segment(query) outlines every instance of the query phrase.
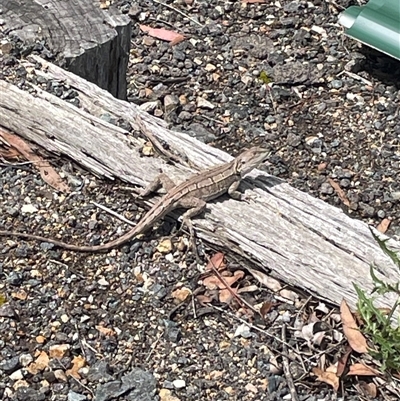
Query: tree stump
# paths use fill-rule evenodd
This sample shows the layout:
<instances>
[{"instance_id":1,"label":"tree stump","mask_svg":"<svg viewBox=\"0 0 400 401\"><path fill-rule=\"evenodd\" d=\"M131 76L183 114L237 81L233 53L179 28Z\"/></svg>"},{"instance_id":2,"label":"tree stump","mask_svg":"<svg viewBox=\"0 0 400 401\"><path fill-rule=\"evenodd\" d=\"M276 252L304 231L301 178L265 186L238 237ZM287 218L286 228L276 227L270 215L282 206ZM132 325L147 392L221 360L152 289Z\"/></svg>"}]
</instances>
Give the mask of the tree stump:
<instances>
[{"instance_id":1,"label":"tree stump","mask_svg":"<svg viewBox=\"0 0 400 401\"><path fill-rule=\"evenodd\" d=\"M126 76L130 46L131 30L131 22L129 17L121 14L117 8L100 9L100 2L81 0L70 1L58 0L2 0L1 5L3 12L1 16L3 22L2 29L5 34L16 36L28 47L34 48L43 46L48 50L47 54L54 57L58 65L78 75L108 91L114 96L121 99L126 99L127 84Z\"/></svg>"}]
</instances>

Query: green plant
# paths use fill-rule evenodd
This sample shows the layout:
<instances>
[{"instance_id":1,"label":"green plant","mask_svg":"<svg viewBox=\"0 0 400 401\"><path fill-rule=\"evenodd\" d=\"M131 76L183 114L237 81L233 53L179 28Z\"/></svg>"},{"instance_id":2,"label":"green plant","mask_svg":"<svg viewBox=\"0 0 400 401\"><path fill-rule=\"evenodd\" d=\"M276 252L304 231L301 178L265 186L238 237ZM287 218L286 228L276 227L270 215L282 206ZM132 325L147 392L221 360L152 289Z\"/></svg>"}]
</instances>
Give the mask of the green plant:
<instances>
[{"instance_id":1,"label":"green plant","mask_svg":"<svg viewBox=\"0 0 400 401\"><path fill-rule=\"evenodd\" d=\"M369 298L364 291L355 284L353 284L356 290L358 297L357 307L364 324L362 330L370 339L373 344L373 348L368 349L371 355L382 363L382 370L385 371L389 369L400 372L400 329L399 320L393 325L392 318L394 313L400 304L400 281L395 284L387 283L377 277L375 273L375 266L371 263L370 270L370 274L374 283L374 287ZM371 296L375 293L382 295L392 293L396 294L397 298L389 312L387 313L378 308L374 304L376 297ZM386 240L379 239L371 230L372 235L386 255L388 255L398 268L400 273L400 260L397 254L391 250L386 245Z\"/></svg>"}]
</instances>

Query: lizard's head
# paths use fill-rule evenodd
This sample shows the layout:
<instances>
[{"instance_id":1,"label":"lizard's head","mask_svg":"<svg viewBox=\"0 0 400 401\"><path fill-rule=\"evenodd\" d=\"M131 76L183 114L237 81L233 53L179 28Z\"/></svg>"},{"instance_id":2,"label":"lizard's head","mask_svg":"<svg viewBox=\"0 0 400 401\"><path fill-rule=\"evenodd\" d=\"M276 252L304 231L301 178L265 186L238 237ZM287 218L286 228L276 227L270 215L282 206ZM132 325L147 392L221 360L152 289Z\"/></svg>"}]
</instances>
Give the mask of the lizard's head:
<instances>
[{"instance_id":1,"label":"lizard's head","mask_svg":"<svg viewBox=\"0 0 400 401\"><path fill-rule=\"evenodd\" d=\"M259 147L253 147L241 153L235 160L234 165L235 171L242 176L248 173L255 168L259 166L262 162L266 161L271 152L263 148Z\"/></svg>"}]
</instances>

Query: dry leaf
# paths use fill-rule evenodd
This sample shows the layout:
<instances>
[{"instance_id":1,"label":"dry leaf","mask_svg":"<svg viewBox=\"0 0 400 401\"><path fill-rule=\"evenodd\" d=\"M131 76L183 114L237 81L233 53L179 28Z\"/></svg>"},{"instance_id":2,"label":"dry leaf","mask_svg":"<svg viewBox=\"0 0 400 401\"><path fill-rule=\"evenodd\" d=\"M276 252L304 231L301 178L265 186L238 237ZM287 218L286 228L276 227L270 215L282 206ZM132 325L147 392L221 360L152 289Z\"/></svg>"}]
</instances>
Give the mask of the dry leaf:
<instances>
[{"instance_id":1,"label":"dry leaf","mask_svg":"<svg viewBox=\"0 0 400 401\"><path fill-rule=\"evenodd\" d=\"M353 350L359 353L365 353L368 351L367 342L363 335L360 331L354 318L345 300L343 300L340 307L340 311L343 328L344 333L350 345Z\"/></svg>"},{"instance_id":2,"label":"dry leaf","mask_svg":"<svg viewBox=\"0 0 400 401\"><path fill-rule=\"evenodd\" d=\"M173 298L178 300L181 302L185 301L192 293L192 292L189 288L185 287L184 287L177 289L171 293L171 294Z\"/></svg>"},{"instance_id":3,"label":"dry leaf","mask_svg":"<svg viewBox=\"0 0 400 401\"><path fill-rule=\"evenodd\" d=\"M350 202L342 189L339 184L334 181L333 179L329 178L328 177L328 181L335 191L343 203L344 204L348 207L350 206Z\"/></svg>"},{"instance_id":4,"label":"dry leaf","mask_svg":"<svg viewBox=\"0 0 400 401\"><path fill-rule=\"evenodd\" d=\"M346 352L339 358L338 363L337 370L337 374L340 378L341 377L346 367L348 359L352 351L351 347L347 346L349 347L346 347Z\"/></svg>"},{"instance_id":5,"label":"dry leaf","mask_svg":"<svg viewBox=\"0 0 400 401\"><path fill-rule=\"evenodd\" d=\"M73 364L72 368L67 370L65 374L70 375L77 379L80 379L80 376L78 372L79 370L80 369L85 366L86 362L86 360L81 356L77 356L73 358L72 363Z\"/></svg>"},{"instance_id":6,"label":"dry leaf","mask_svg":"<svg viewBox=\"0 0 400 401\"><path fill-rule=\"evenodd\" d=\"M376 370L366 365L359 363L355 363L349 367L349 372L346 374L349 376L353 375L366 376L378 376L380 375L379 371Z\"/></svg>"},{"instance_id":7,"label":"dry leaf","mask_svg":"<svg viewBox=\"0 0 400 401\"><path fill-rule=\"evenodd\" d=\"M257 4L257 3L261 4L266 2L266 0L241 0L242 3L249 4Z\"/></svg>"},{"instance_id":8,"label":"dry leaf","mask_svg":"<svg viewBox=\"0 0 400 401\"><path fill-rule=\"evenodd\" d=\"M55 358L60 359L64 357L66 353L70 348L70 345L68 344L61 344L57 345L54 345L49 347L49 354L51 358Z\"/></svg>"},{"instance_id":9,"label":"dry leaf","mask_svg":"<svg viewBox=\"0 0 400 401\"><path fill-rule=\"evenodd\" d=\"M227 285L229 287L244 276L244 272L239 270L236 270L232 276L226 276L222 274L221 275L225 283L220 280L217 276L213 276L211 275L203 280L203 285L207 288L211 290L218 288L221 289L225 289Z\"/></svg>"},{"instance_id":10,"label":"dry leaf","mask_svg":"<svg viewBox=\"0 0 400 401\"><path fill-rule=\"evenodd\" d=\"M140 29L144 32L148 33L150 36L163 40L170 42L171 45L174 45L184 40L185 38L184 36L176 32L172 31L162 28L153 28L149 26L143 25L139 25Z\"/></svg>"},{"instance_id":11,"label":"dry leaf","mask_svg":"<svg viewBox=\"0 0 400 401\"><path fill-rule=\"evenodd\" d=\"M384 234L388 229L392 221L386 218L384 219L383 219L377 227L377 230L382 233Z\"/></svg>"},{"instance_id":12,"label":"dry leaf","mask_svg":"<svg viewBox=\"0 0 400 401\"><path fill-rule=\"evenodd\" d=\"M35 375L47 368L50 360L49 357L46 352L42 351L41 351L39 355L34 362L33 362L26 368L28 372L34 375Z\"/></svg>"},{"instance_id":13,"label":"dry leaf","mask_svg":"<svg viewBox=\"0 0 400 401\"><path fill-rule=\"evenodd\" d=\"M253 269L248 268L247 270L252 274L254 278L271 290L275 292L277 292L282 289L282 287L278 280L275 279L260 271Z\"/></svg>"},{"instance_id":14,"label":"dry leaf","mask_svg":"<svg viewBox=\"0 0 400 401\"><path fill-rule=\"evenodd\" d=\"M115 336L115 331L109 328L107 328L101 325L96 325L95 328L102 334L106 336Z\"/></svg>"},{"instance_id":15,"label":"dry leaf","mask_svg":"<svg viewBox=\"0 0 400 401\"><path fill-rule=\"evenodd\" d=\"M273 306L277 305L276 304L271 302L264 302L261 307L260 309L260 313L263 318L269 313Z\"/></svg>"},{"instance_id":16,"label":"dry leaf","mask_svg":"<svg viewBox=\"0 0 400 401\"><path fill-rule=\"evenodd\" d=\"M209 303L213 300L213 298L207 295L203 295L199 294L201 295L197 295L196 299L203 305Z\"/></svg>"},{"instance_id":17,"label":"dry leaf","mask_svg":"<svg viewBox=\"0 0 400 401\"><path fill-rule=\"evenodd\" d=\"M157 250L158 251L163 254L166 254L172 251L172 247L173 248L171 239L167 238L160 242L156 248Z\"/></svg>"},{"instance_id":18,"label":"dry leaf","mask_svg":"<svg viewBox=\"0 0 400 401\"><path fill-rule=\"evenodd\" d=\"M48 184L52 187L57 190L65 193L70 192L68 185L63 182L61 178L55 170L51 167L49 163L39 156L38 156L33 152L28 143L24 141L17 136L5 131L6 130L0 130L0 135L13 147L28 160L32 162L35 167L39 169L42 179Z\"/></svg>"},{"instance_id":19,"label":"dry leaf","mask_svg":"<svg viewBox=\"0 0 400 401\"><path fill-rule=\"evenodd\" d=\"M312 369L312 372L317 376L317 380L324 382L332 386L336 392L339 388L339 385L340 381L338 376L333 372L325 371L325 372L320 369L316 367Z\"/></svg>"},{"instance_id":20,"label":"dry leaf","mask_svg":"<svg viewBox=\"0 0 400 401\"><path fill-rule=\"evenodd\" d=\"M360 392L362 392L364 396L374 398L378 397L377 396L377 388L375 384L371 382L371 383L360 382L359 385Z\"/></svg>"},{"instance_id":21,"label":"dry leaf","mask_svg":"<svg viewBox=\"0 0 400 401\"><path fill-rule=\"evenodd\" d=\"M21 300L26 300L28 295L27 294L25 290L21 289L17 290L19 291L13 292L11 293L12 297Z\"/></svg>"},{"instance_id":22,"label":"dry leaf","mask_svg":"<svg viewBox=\"0 0 400 401\"><path fill-rule=\"evenodd\" d=\"M3 149L1 146L0 149L0 154L5 160L12 161L16 161L20 160L20 158L21 154L15 149L13 148L7 149Z\"/></svg>"},{"instance_id":23,"label":"dry leaf","mask_svg":"<svg viewBox=\"0 0 400 401\"><path fill-rule=\"evenodd\" d=\"M240 287L242 288L238 289L238 294L245 293L247 293L259 291L259 287L255 285L247 285L249 286Z\"/></svg>"},{"instance_id":24,"label":"dry leaf","mask_svg":"<svg viewBox=\"0 0 400 401\"><path fill-rule=\"evenodd\" d=\"M222 303L228 303L232 300L234 296L233 294L237 294L237 290L234 288L230 288L230 290L226 289L224 289L220 290L219 297L219 301Z\"/></svg>"},{"instance_id":25,"label":"dry leaf","mask_svg":"<svg viewBox=\"0 0 400 401\"><path fill-rule=\"evenodd\" d=\"M213 255L209 261L205 269L206 271L211 270L214 268L219 271L224 269L226 266L226 264L224 262L224 254L220 252L218 252Z\"/></svg>"},{"instance_id":26,"label":"dry leaf","mask_svg":"<svg viewBox=\"0 0 400 401\"><path fill-rule=\"evenodd\" d=\"M38 335L35 339L38 344L42 344L45 343L46 339L44 336L39 335L39 337Z\"/></svg>"}]
</instances>

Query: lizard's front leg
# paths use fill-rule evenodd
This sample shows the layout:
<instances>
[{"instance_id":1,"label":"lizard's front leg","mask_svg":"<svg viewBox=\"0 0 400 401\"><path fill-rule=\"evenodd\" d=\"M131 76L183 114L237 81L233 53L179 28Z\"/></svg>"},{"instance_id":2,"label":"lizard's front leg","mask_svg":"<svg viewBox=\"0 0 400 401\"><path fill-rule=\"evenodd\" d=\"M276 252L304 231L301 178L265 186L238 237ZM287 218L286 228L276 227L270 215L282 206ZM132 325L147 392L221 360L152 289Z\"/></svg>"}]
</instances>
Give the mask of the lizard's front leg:
<instances>
[{"instance_id":1,"label":"lizard's front leg","mask_svg":"<svg viewBox=\"0 0 400 401\"><path fill-rule=\"evenodd\" d=\"M140 194L141 197L144 197L156 191L160 188L164 188L167 192L173 188L175 187L175 183L164 173L157 175L157 177L145 188L144 188Z\"/></svg>"},{"instance_id":2,"label":"lizard's front leg","mask_svg":"<svg viewBox=\"0 0 400 401\"><path fill-rule=\"evenodd\" d=\"M240 184L240 180L238 180L231 184L227 191L230 196L234 199L239 200L244 200L244 195L240 192L237 190Z\"/></svg>"}]
</instances>

